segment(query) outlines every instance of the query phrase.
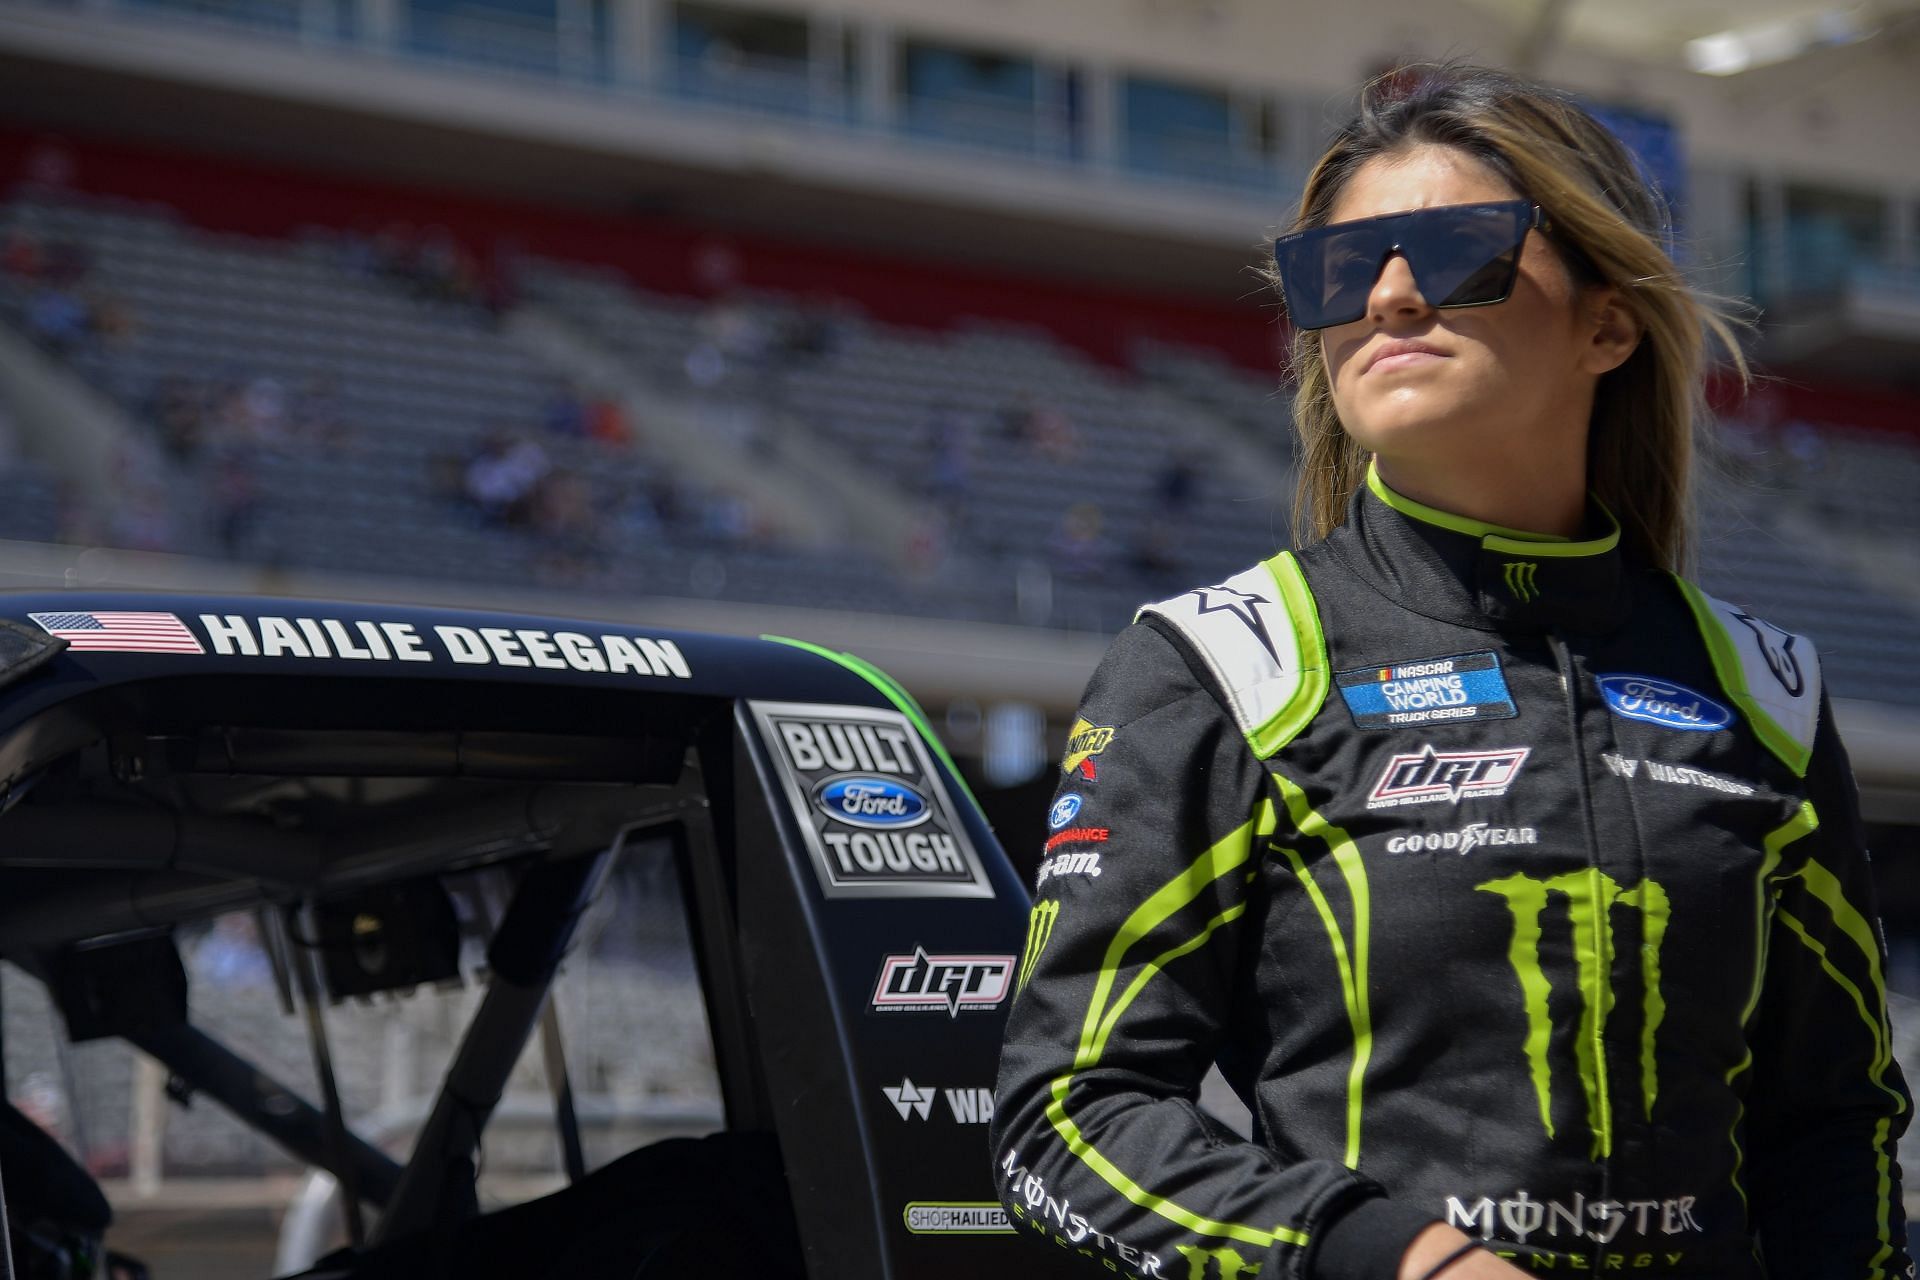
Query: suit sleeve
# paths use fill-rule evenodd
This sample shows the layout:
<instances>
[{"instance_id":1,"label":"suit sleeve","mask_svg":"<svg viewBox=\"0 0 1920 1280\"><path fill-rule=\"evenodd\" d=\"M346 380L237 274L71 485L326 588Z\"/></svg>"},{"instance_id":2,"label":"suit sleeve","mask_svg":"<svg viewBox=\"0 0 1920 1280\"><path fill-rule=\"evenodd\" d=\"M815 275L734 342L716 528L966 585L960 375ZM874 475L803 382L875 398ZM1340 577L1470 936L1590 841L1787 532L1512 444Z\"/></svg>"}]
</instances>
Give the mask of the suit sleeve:
<instances>
[{"instance_id":1,"label":"suit sleeve","mask_svg":"<svg viewBox=\"0 0 1920 1280\"><path fill-rule=\"evenodd\" d=\"M1807 803L1772 843L1782 851L1773 886L1773 911L1761 1000L1753 1030L1754 1074L1749 1091L1746 1135L1750 1151L1750 1211L1768 1275L1783 1280L1853 1280L1910 1275L1896 1142L1907 1124L1911 1098L1892 1052L1884 985L1885 952L1851 769L1824 698L1806 785Z\"/></svg>"},{"instance_id":2,"label":"suit sleeve","mask_svg":"<svg viewBox=\"0 0 1920 1280\"><path fill-rule=\"evenodd\" d=\"M1241 970L1259 951L1241 926L1257 864L1275 827L1265 771L1183 648L1151 624L1135 624L1117 639L1088 688L1062 770L1000 1067L992 1143L997 1184L1011 1218L1051 1248L1085 1260L1080 1272L1175 1280L1391 1278L1401 1250L1431 1217L1382 1199L1380 1188L1333 1161L1293 1163L1225 1131L1196 1107L1200 1082L1220 1049Z\"/></svg>"}]
</instances>

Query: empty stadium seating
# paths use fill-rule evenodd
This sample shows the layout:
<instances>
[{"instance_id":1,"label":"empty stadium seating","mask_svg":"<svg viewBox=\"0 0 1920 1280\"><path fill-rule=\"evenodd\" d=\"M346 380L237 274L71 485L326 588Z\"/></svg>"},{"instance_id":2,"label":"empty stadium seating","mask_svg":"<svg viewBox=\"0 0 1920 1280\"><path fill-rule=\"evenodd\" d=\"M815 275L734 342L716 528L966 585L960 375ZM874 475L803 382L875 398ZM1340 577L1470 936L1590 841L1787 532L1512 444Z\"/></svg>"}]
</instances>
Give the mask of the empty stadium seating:
<instances>
[{"instance_id":1,"label":"empty stadium seating","mask_svg":"<svg viewBox=\"0 0 1920 1280\"><path fill-rule=\"evenodd\" d=\"M1288 543L1288 402L1276 382L1201 351L1144 343L1127 371L1100 365L1041 332L960 318L940 331L883 324L829 299L759 292L708 302L647 290L608 270L543 260L519 263L515 282L526 306L551 313L645 387L737 409L745 430L778 432L791 423L928 514L919 572L898 570L894 547L806 548L732 532L700 514L718 497L676 476L644 444L618 450L545 428L550 405L569 390L566 376L513 338L478 300L440 297L385 269L369 239L315 230L288 242L206 234L154 206L27 195L0 207L0 230L83 247L90 293L113 298L128 316L122 335L76 344L63 356L75 373L155 433L155 395L174 378L234 394L268 378L285 414L249 457L254 506L246 521L223 527L220 461L197 455L175 464L172 546L301 567L992 620L1112 631L1141 600L1224 575ZM1704 585L1820 639L1837 693L1904 701L1901 647L1920 622L1913 595L1857 575L1844 538L1920 532L1920 446L1887 434L1797 428L1795 450L1774 450L1757 483L1721 489L1701 552ZM537 440L553 467L583 476L592 489L592 532L585 545L488 520L458 497L460 470L490 435ZM1 536L54 538L60 515L51 474L29 460L0 471ZM1273 465L1262 478L1233 470L1209 443L1232 439L1259 450ZM32 291L17 282L0 285L0 317L25 330ZM665 521L640 498L665 486L682 498L682 515Z\"/></svg>"}]
</instances>

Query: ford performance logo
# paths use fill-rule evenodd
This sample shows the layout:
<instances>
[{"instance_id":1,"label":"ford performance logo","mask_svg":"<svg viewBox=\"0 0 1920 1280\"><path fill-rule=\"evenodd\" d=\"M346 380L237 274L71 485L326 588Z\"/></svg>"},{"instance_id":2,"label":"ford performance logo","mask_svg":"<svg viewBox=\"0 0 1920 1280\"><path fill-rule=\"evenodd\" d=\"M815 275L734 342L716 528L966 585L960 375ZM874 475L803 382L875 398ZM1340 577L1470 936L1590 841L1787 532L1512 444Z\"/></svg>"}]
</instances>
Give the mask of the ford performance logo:
<instances>
[{"instance_id":1,"label":"ford performance logo","mask_svg":"<svg viewBox=\"0 0 1920 1280\"><path fill-rule=\"evenodd\" d=\"M931 810L927 798L914 788L896 780L870 775L844 775L823 781L814 791L815 802L821 811L834 819L853 826L874 829L895 829L915 826L928 820Z\"/></svg>"},{"instance_id":2,"label":"ford performance logo","mask_svg":"<svg viewBox=\"0 0 1920 1280\"><path fill-rule=\"evenodd\" d=\"M1723 728L1733 721L1733 713L1729 708L1685 686L1637 675L1611 675L1598 678L1599 687L1610 709L1620 716L1682 730L1705 731Z\"/></svg>"}]
</instances>

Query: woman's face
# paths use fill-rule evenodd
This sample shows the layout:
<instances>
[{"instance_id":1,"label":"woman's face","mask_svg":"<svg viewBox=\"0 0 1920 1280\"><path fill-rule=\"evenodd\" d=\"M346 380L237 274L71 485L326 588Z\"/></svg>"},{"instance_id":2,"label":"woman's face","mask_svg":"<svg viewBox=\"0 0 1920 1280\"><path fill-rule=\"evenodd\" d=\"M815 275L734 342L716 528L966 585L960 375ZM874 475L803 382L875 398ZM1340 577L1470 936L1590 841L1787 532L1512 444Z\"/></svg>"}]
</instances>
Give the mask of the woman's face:
<instances>
[{"instance_id":1,"label":"woman's face","mask_svg":"<svg viewBox=\"0 0 1920 1280\"><path fill-rule=\"evenodd\" d=\"M1392 255L1374 284L1363 319L1319 331L1335 404L1342 426L1362 447L1386 461L1451 469L1471 460L1515 459L1583 467L1587 427L1597 376L1626 357L1603 359L1596 342L1606 290L1581 289L1543 235L1531 233L1523 244L1517 281L1507 302L1480 307L1436 309L1422 296L1403 256ZM1369 161L1356 172L1332 208L1330 222L1341 222L1430 207L1511 200L1519 195L1482 161L1453 148L1425 145ZM1382 357L1390 345L1408 339L1430 350Z\"/></svg>"}]
</instances>

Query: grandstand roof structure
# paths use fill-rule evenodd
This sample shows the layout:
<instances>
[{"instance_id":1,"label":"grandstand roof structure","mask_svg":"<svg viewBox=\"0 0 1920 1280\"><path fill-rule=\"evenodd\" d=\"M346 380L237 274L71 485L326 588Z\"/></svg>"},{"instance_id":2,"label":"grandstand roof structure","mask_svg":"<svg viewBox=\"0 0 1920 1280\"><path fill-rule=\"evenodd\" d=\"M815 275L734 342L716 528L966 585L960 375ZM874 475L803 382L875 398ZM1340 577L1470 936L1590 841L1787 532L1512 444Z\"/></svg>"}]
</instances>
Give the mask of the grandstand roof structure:
<instances>
[{"instance_id":1,"label":"grandstand roof structure","mask_svg":"<svg viewBox=\"0 0 1920 1280\"><path fill-rule=\"evenodd\" d=\"M1887 0L1874 4L1838 4L1831 0L1471 0L1513 24L1524 40L1516 50L1535 66L1559 44L1583 45L1650 62L1678 61L1709 74L1730 74L1787 61L1823 48L1868 42L1911 39L1920 20L1920 7L1909 0Z\"/></svg>"}]
</instances>

